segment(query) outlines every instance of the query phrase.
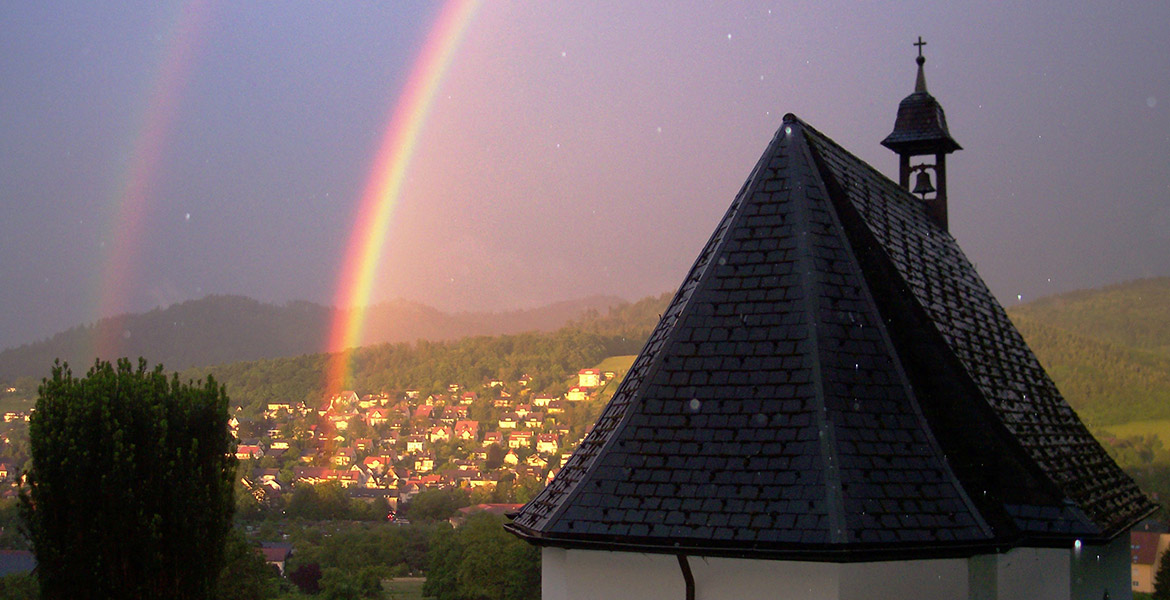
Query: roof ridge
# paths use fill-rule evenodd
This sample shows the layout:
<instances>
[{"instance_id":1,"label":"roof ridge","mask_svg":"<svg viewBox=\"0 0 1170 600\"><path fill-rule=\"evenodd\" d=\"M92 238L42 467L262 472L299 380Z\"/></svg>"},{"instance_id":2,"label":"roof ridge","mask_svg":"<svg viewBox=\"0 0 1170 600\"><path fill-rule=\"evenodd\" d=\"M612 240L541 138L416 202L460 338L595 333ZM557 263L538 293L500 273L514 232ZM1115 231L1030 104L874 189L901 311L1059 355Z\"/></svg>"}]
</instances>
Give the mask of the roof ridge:
<instances>
[{"instance_id":1,"label":"roof ridge","mask_svg":"<svg viewBox=\"0 0 1170 600\"><path fill-rule=\"evenodd\" d=\"M807 214L809 197L807 190L800 210L794 211L796 228L799 232L797 244L800 265L797 270L804 273L801 279L806 314L811 316L808 323L811 348L812 371L817 406L814 415L817 427L821 461L826 475L824 482L828 517L828 532L831 543L841 543L846 542L843 493L833 422L829 417L825 397L824 374L821 362L821 344L820 294L813 289L822 285L816 274L815 260L808 234L812 228ZM803 176L794 183L804 191L806 185L816 190L816 179L806 177L809 170L817 169L798 121L793 120L784 126L794 139L799 138L803 151L798 153L804 163ZM828 202L828 189L821 190L824 202Z\"/></svg>"},{"instance_id":2,"label":"roof ridge","mask_svg":"<svg viewBox=\"0 0 1170 600\"><path fill-rule=\"evenodd\" d=\"M881 322L880 326L876 328L884 346L893 358L892 367L896 374L901 387L905 390L910 410L934 455L942 457L946 455L922 409L921 402L903 363L903 359L891 336L886 322ZM834 199L835 192L841 196L840 201L849 202L843 191L830 188L843 186L825 165L814 146L806 143L805 147L825 187L827 201L832 208L830 215L841 235L841 241L850 257L857 257L856 250ZM989 537L995 537L995 532L972 499L948 460L943 460L941 465L950 479L961 483L954 489L980 529ZM859 291L875 309L880 317L881 313L865 271L855 258L850 261L863 285Z\"/></svg>"},{"instance_id":3,"label":"roof ridge","mask_svg":"<svg viewBox=\"0 0 1170 600\"><path fill-rule=\"evenodd\" d=\"M574 453L569 461L588 461L583 471L576 480L567 483L564 497L558 500L558 506L542 520L547 524L551 524L561 517L581 489L580 484L588 480L600 466L598 458L604 455L620 436L639 404L629 403L632 397L618 403L619 397L632 396L641 386L643 381L650 382L661 367L660 352L677 332L675 326L704 279L714 272L710 267L713 258L728 241L726 233L731 230L745 201L751 197L761 169L766 165L770 152L765 152L759 159L714 232L690 269L686 278L643 347L631 368L598 418L598 424L608 417L617 419L611 430L601 431L596 426L593 431L606 436L593 453ZM551 484L533 498L530 503L545 500L546 490L552 495ZM773 148L781 137L781 130L777 130L767 148ZM657 343L657 348L649 351Z\"/></svg>"}]
</instances>

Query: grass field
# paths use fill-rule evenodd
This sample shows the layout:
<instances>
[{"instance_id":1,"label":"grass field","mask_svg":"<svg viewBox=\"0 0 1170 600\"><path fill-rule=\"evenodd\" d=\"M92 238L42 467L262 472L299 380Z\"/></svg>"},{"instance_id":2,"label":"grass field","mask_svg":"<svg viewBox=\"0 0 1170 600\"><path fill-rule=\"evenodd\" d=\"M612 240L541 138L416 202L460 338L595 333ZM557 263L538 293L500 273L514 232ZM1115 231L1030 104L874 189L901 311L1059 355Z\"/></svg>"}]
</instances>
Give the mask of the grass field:
<instances>
[{"instance_id":1,"label":"grass field","mask_svg":"<svg viewBox=\"0 0 1170 600\"><path fill-rule=\"evenodd\" d=\"M393 600L423 600L422 587L426 578L418 577L403 577L383 581L383 586L386 591L385 598Z\"/></svg>"},{"instance_id":2,"label":"grass field","mask_svg":"<svg viewBox=\"0 0 1170 600\"><path fill-rule=\"evenodd\" d=\"M1121 438L1135 436L1155 435L1161 440L1164 446L1170 448L1170 419L1138 421L1117 425L1112 425L1102 428L1100 432L1105 432Z\"/></svg>"},{"instance_id":3,"label":"grass field","mask_svg":"<svg viewBox=\"0 0 1170 600\"><path fill-rule=\"evenodd\" d=\"M619 375L619 377L629 370L630 367L636 358L636 355L621 355L617 356L612 356L605 359L594 368L604 371L613 371Z\"/></svg>"}]
</instances>

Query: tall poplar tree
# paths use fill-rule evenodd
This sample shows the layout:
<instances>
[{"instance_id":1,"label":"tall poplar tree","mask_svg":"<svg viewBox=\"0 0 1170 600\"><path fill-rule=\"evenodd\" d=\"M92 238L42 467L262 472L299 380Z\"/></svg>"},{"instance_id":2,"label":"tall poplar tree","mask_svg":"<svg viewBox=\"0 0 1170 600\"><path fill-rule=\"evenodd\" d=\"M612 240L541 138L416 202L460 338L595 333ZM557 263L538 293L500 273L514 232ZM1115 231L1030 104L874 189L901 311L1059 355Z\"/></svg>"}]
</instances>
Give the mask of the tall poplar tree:
<instances>
[{"instance_id":1,"label":"tall poplar tree","mask_svg":"<svg viewBox=\"0 0 1170 600\"><path fill-rule=\"evenodd\" d=\"M1153 598L1157 600L1170 600L1170 551L1164 551L1157 562L1158 564L1155 576Z\"/></svg>"},{"instance_id":2,"label":"tall poplar tree","mask_svg":"<svg viewBox=\"0 0 1170 600\"><path fill-rule=\"evenodd\" d=\"M99 360L83 379L75 378L66 365L57 364L39 388L39 398L29 426L32 462L21 511L36 554L42 598L209 599L214 597L216 579L223 567L225 538L231 526L234 468L233 442L227 428L228 400L225 391L210 378L205 382L185 384L165 376L161 365L149 371L143 358L135 369L125 358L115 365Z\"/></svg>"}]
</instances>

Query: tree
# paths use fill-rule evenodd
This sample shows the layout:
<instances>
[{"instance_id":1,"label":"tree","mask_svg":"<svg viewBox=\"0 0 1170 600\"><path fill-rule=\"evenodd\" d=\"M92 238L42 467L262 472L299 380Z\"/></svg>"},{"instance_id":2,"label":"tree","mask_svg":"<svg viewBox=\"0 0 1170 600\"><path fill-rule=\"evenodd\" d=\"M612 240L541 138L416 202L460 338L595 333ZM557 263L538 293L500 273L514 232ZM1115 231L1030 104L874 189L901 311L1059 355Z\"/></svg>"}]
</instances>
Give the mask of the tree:
<instances>
[{"instance_id":1,"label":"tree","mask_svg":"<svg viewBox=\"0 0 1170 600\"><path fill-rule=\"evenodd\" d=\"M428 563L427 579L423 589L424 595L433 596L440 600L527 600L540 598L541 589L539 549L509 534L503 529L504 519L486 512L472 514L457 530L437 530L432 539Z\"/></svg>"},{"instance_id":2,"label":"tree","mask_svg":"<svg viewBox=\"0 0 1170 600\"><path fill-rule=\"evenodd\" d=\"M36 409L29 422L32 464L28 474L28 492L22 496L22 514L38 563L37 571L43 598L213 598L224 559L225 538L231 526L235 461L232 441L227 429L228 397L214 381L181 383L177 376L167 379L161 365L149 371L143 358L135 370L125 358L115 365L99 360L83 379L74 378L67 365L55 364L51 376L41 383Z\"/></svg>"},{"instance_id":3,"label":"tree","mask_svg":"<svg viewBox=\"0 0 1170 600\"><path fill-rule=\"evenodd\" d=\"M1157 600L1170 600L1170 552L1163 552L1160 557L1158 563L1158 569L1155 576L1154 589L1152 597Z\"/></svg>"},{"instance_id":4,"label":"tree","mask_svg":"<svg viewBox=\"0 0 1170 600\"><path fill-rule=\"evenodd\" d=\"M260 600L274 597L279 590L279 573L276 567L268 564L259 548L248 541L240 531L233 529L227 537L225 548L225 566L218 576L216 600Z\"/></svg>"}]
</instances>

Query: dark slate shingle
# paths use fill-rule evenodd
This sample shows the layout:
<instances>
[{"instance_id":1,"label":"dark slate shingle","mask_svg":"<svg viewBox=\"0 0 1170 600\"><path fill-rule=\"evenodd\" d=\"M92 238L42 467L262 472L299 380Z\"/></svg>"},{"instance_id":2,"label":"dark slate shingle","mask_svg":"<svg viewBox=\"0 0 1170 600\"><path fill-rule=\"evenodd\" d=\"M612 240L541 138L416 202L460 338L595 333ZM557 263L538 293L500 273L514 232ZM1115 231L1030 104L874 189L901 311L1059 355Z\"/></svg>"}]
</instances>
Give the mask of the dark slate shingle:
<instances>
[{"instance_id":1,"label":"dark slate shingle","mask_svg":"<svg viewBox=\"0 0 1170 600\"><path fill-rule=\"evenodd\" d=\"M923 556L958 555L1035 540L1059 543L1061 536L1110 537L1148 512L1151 505L1099 447L1069 409L950 235L932 223L919 201L801 121L789 115L724 216L597 424L550 485L520 511L509 529L537 544L845 560L912 554Z\"/></svg>"}]
</instances>

